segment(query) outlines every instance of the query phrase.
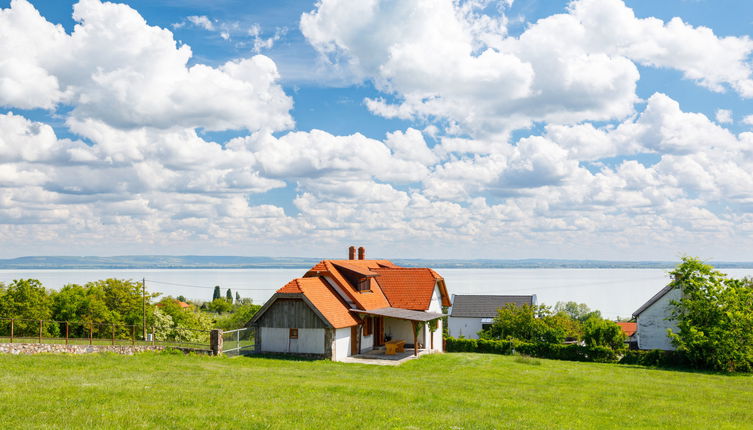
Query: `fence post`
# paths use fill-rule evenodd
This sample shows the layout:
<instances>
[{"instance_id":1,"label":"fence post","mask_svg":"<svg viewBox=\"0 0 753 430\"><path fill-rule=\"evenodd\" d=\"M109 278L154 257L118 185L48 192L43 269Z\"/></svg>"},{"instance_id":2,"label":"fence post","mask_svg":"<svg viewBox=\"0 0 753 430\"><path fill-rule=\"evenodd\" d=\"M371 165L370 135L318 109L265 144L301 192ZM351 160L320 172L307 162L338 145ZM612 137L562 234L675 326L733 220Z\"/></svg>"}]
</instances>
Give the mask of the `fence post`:
<instances>
[{"instance_id":1,"label":"fence post","mask_svg":"<svg viewBox=\"0 0 753 430\"><path fill-rule=\"evenodd\" d=\"M212 355L216 356L222 354L223 348L223 334L221 329L212 329L210 332L210 350L212 351Z\"/></svg>"},{"instance_id":2,"label":"fence post","mask_svg":"<svg viewBox=\"0 0 753 430\"><path fill-rule=\"evenodd\" d=\"M14 339L14 320L15 319L11 318L10 335L10 343L13 343Z\"/></svg>"},{"instance_id":3,"label":"fence post","mask_svg":"<svg viewBox=\"0 0 753 430\"><path fill-rule=\"evenodd\" d=\"M152 337L152 345L154 346L156 344L155 329L153 325L152 327L151 333Z\"/></svg>"},{"instance_id":4,"label":"fence post","mask_svg":"<svg viewBox=\"0 0 753 430\"><path fill-rule=\"evenodd\" d=\"M135 343L135 328L132 324L131 329L131 345L134 345Z\"/></svg>"},{"instance_id":5,"label":"fence post","mask_svg":"<svg viewBox=\"0 0 753 430\"><path fill-rule=\"evenodd\" d=\"M93 329L93 324L94 323L90 322L89 340L89 345L92 345Z\"/></svg>"},{"instance_id":6,"label":"fence post","mask_svg":"<svg viewBox=\"0 0 753 430\"><path fill-rule=\"evenodd\" d=\"M112 345L115 345L115 324L113 324L111 325L112 339Z\"/></svg>"},{"instance_id":7,"label":"fence post","mask_svg":"<svg viewBox=\"0 0 753 430\"><path fill-rule=\"evenodd\" d=\"M69 323L70 322L66 321L66 345L70 344L69 343Z\"/></svg>"},{"instance_id":8,"label":"fence post","mask_svg":"<svg viewBox=\"0 0 753 430\"><path fill-rule=\"evenodd\" d=\"M42 332L43 320L40 320L39 323L39 342L41 345L42 341Z\"/></svg>"}]
</instances>

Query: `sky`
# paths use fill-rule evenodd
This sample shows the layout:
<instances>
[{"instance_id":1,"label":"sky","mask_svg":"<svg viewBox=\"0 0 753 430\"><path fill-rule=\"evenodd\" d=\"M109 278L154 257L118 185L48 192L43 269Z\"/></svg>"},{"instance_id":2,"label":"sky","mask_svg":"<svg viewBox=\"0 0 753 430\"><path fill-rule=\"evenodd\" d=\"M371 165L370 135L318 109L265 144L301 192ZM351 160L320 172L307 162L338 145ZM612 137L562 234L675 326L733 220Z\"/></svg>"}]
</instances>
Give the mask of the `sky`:
<instances>
[{"instance_id":1,"label":"sky","mask_svg":"<svg viewBox=\"0 0 753 430\"><path fill-rule=\"evenodd\" d=\"M753 1L731 0L361 0L280 1L218 0L46 1L0 0L0 258L39 255L191 254L345 257L348 245L365 246L369 257L396 258L673 260L687 254L712 261L753 261Z\"/></svg>"}]
</instances>

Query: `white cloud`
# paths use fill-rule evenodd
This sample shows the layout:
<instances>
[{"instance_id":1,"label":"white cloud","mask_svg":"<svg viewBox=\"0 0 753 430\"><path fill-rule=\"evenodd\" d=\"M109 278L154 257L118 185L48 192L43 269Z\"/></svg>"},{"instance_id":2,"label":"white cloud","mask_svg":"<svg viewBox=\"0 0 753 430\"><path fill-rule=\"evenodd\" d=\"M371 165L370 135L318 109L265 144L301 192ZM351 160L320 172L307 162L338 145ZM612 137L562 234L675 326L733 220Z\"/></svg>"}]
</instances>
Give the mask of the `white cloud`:
<instances>
[{"instance_id":1,"label":"white cloud","mask_svg":"<svg viewBox=\"0 0 753 430\"><path fill-rule=\"evenodd\" d=\"M753 115L746 115L742 120L742 122L748 125L753 125Z\"/></svg>"},{"instance_id":2,"label":"white cloud","mask_svg":"<svg viewBox=\"0 0 753 430\"><path fill-rule=\"evenodd\" d=\"M679 69L686 77L716 92L729 87L746 97L753 96L753 81L748 57L753 51L753 42L747 36L718 38L709 28L691 26L675 18L666 23L655 18L639 19L619 0L576 0L569 4L568 13L550 16L530 25L518 38L506 35L506 16L495 18L481 13L477 7L485 4L425 0L353 2L338 0L322 0L312 12L301 15L300 28L313 47L335 64L346 65L357 78L373 80L379 89L397 96L397 104L378 98L365 100L371 112L390 118L439 118L455 122L477 137L492 134L502 134L516 128L528 127L532 121L567 123L623 119L631 114L638 99L635 92L639 74L635 64Z\"/></svg>"},{"instance_id":3,"label":"white cloud","mask_svg":"<svg viewBox=\"0 0 753 430\"><path fill-rule=\"evenodd\" d=\"M207 16L188 16L186 19L194 25L202 28L208 31L214 31L215 29L213 22L209 20Z\"/></svg>"},{"instance_id":4,"label":"white cloud","mask_svg":"<svg viewBox=\"0 0 753 430\"><path fill-rule=\"evenodd\" d=\"M251 58L232 60L216 68L200 64L187 66L192 54L188 45L178 46L170 31L148 25L136 11L124 4L102 3L98 0L82 0L74 6L73 18L78 22L71 35L45 21L26 0L14 0L9 8L2 11L0 26L3 32L0 44L0 85L9 90L1 92L0 102L6 106L23 108L38 107L51 108L61 102L72 105L71 117L75 120L98 119L112 126L125 129L144 126L163 128L179 126L212 130L241 129L283 130L291 127L293 122L288 112L292 107L292 101L283 91L277 82L279 77L274 61L260 54ZM21 69L31 73L20 74Z\"/></svg>"},{"instance_id":5,"label":"white cloud","mask_svg":"<svg viewBox=\"0 0 753 430\"><path fill-rule=\"evenodd\" d=\"M732 111L727 109L718 109L716 112L715 116L717 123L722 124L728 124L733 122Z\"/></svg>"}]
</instances>

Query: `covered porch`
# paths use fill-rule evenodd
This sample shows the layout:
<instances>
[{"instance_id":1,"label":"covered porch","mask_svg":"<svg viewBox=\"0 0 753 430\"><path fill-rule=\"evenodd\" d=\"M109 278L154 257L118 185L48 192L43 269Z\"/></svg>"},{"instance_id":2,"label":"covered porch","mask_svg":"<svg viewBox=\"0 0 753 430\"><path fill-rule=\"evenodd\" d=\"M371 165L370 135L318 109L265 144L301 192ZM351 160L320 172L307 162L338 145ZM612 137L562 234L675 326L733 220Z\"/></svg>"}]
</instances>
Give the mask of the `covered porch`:
<instances>
[{"instance_id":1,"label":"covered porch","mask_svg":"<svg viewBox=\"0 0 753 430\"><path fill-rule=\"evenodd\" d=\"M359 348L359 353L353 355L354 357L397 361L410 357L416 357L423 353L438 352L442 350L442 329L441 318L445 317L443 313L419 311L398 308L387 307L371 310L350 309L351 311L358 314L362 319L373 318L380 322L376 325L380 328L373 333L370 349L364 348Z\"/></svg>"}]
</instances>

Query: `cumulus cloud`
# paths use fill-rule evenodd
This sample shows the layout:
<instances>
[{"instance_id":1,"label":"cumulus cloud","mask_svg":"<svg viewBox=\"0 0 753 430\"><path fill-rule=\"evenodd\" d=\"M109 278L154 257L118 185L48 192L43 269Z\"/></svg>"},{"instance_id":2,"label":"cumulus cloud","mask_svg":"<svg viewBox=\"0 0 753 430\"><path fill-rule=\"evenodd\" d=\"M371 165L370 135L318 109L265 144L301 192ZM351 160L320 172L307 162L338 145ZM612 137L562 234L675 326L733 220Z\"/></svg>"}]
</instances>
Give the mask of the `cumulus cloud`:
<instances>
[{"instance_id":1,"label":"cumulus cloud","mask_svg":"<svg viewBox=\"0 0 753 430\"><path fill-rule=\"evenodd\" d=\"M753 51L753 42L747 37L718 37L708 28L691 26L675 18L666 23L656 18L639 19L621 0L575 0L568 5L567 13L550 16L530 25L518 38L506 35L506 16L492 17L479 12L475 7L486 3L416 0L397 2L382 1L352 2L340 0L322 0L313 11L301 15L300 28L313 47L335 64L345 64L357 78L373 80L377 87L398 97L397 103L390 103L381 98L366 99L367 105L372 112L390 118L438 118L454 122L477 137L529 126L534 121L565 123L622 119L633 113L637 98L635 91L639 75L636 64L679 69L688 78L713 91L722 91L728 87L747 97L753 96L753 81L748 57Z\"/></svg>"},{"instance_id":2,"label":"cumulus cloud","mask_svg":"<svg viewBox=\"0 0 753 430\"><path fill-rule=\"evenodd\" d=\"M115 127L124 129L146 126L161 128L179 126L212 130L242 129L253 130L265 129L274 131L289 128L294 124L288 112L293 103L277 83L279 76L274 62L267 57L259 55L230 61L216 68L200 64L187 66L192 53L187 45L179 45L168 30L148 25L138 12L123 4L103 3L98 0L82 0L74 6L73 18L78 22L71 34L45 20L26 0L15 0L0 14L0 54L0 87L8 89L0 92L0 103L8 107L28 108L39 107L51 109L61 102L73 106L70 116L73 120L96 119Z\"/></svg>"}]
</instances>

